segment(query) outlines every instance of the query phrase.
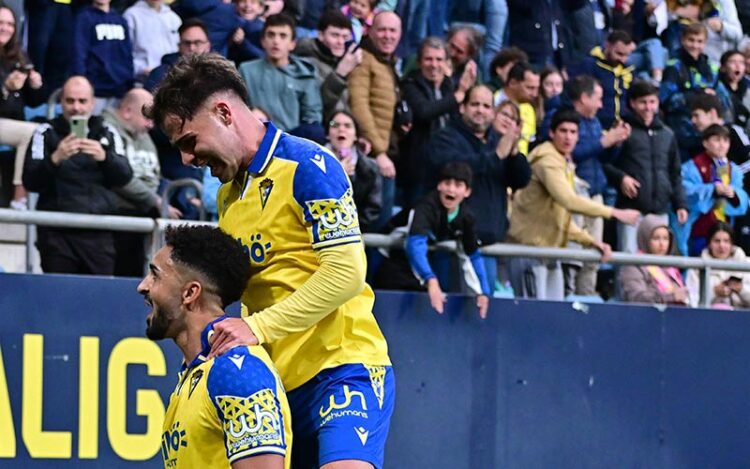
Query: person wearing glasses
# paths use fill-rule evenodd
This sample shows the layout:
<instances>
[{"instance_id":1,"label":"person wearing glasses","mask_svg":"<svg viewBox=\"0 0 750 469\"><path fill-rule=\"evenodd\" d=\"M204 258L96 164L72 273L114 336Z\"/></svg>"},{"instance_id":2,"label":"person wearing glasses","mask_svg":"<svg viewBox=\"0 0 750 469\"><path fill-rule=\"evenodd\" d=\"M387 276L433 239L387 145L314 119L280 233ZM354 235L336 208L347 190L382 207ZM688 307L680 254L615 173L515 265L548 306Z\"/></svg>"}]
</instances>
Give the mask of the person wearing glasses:
<instances>
[{"instance_id":1,"label":"person wearing glasses","mask_svg":"<svg viewBox=\"0 0 750 469\"><path fill-rule=\"evenodd\" d=\"M362 151L357 144L358 128L352 114L343 110L334 113L328 123L327 132L328 142L326 146L332 151L342 164L353 186L354 201L358 211L360 227L362 232L372 231L382 209L382 181L377 164Z\"/></svg>"},{"instance_id":2,"label":"person wearing glasses","mask_svg":"<svg viewBox=\"0 0 750 469\"><path fill-rule=\"evenodd\" d=\"M203 54L208 53L211 49L211 44L208 38L208 32L206 27L200 19L192 18L184 21L178 30L179 36L178 48L177 52L166 54L161 59L161 64L152 70L149 74L144 84L144 88L153 93L164 78L171 67L181 57L198 54Z\"/></svg>"}]
</instances>

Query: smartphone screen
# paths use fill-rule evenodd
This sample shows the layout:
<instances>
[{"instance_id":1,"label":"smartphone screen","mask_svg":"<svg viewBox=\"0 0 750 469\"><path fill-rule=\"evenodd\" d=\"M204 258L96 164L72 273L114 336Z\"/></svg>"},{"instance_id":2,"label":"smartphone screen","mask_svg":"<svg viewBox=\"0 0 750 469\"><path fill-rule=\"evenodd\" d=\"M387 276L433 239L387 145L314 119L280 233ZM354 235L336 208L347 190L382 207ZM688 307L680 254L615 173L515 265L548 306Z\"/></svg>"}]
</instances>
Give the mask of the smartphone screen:
<instances>
[{"instance_id":1,"label":"smartphone screen","mask_svg":"<svg viewBox=\"0 0 750 469\"><path fill-rule=\"evenodd\" d=\"M88 126L87 119L83 117L73 117L71 120L71 132L78 138L87 138L88 134Z\"/></svg>"}]
</instances>

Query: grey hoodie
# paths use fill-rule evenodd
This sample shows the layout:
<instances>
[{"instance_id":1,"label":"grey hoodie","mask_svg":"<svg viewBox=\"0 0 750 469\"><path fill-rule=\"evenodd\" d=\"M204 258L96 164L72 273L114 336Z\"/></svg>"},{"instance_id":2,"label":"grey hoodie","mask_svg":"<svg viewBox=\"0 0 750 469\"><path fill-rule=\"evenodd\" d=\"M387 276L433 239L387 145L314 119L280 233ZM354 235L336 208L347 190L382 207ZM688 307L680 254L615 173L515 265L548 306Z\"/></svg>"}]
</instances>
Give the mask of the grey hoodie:
<instances>
[{"instance_id":1,"label":"grey hoodie","mask_svg":"<svg viewBox=\"0 0 750 469\"><path fill-rule=\"evenodd\" d=\"M102 117L109 126L115 137L121 139L125 149L125 154L133 172L133 177L126 185L115 190L118 197L118 209L121 214L136 215L146 215L158 207L158 198L157 193L161 176L158 154L155 146L148 133L136 134L129 131L119 117L115 109L107 108L102 113Z\"/></svg>"}]
</instances>

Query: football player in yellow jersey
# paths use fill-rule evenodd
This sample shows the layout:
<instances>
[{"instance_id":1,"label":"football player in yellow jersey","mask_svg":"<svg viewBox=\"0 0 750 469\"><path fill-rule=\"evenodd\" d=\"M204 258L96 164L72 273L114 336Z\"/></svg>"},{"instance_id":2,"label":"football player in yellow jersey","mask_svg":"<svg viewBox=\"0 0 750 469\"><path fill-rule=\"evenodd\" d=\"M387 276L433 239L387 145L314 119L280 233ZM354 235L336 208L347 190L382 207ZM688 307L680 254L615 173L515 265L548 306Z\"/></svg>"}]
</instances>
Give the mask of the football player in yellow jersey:
<instances>
[{"instance_id":1,"label":"football player in yellow jersey","mask_svg":"<svg viewBox=\"0 0 750 469\"><path fill-rule=\"evenodd\" d=\"M247 106L248 95L245 84L232 64L216 54L183 58L174 65L155 95L153 106L146 110L181 152L183 163L211 167L211 173L224 183L217 197L221 228L244 244L250 257L251 276L242 298L250 316L243 319L228 319L214 326L215 337L210 356L216 356L239 344L262 344L267 348L287 390L292 413L295 442L292 465L296 468L379 468L383 466L384 449L394 403L395 381L384 338L372 313L374 294L365 281L366 262L351 185L339 161L327 150L312 142L289 135L256 119Z\"/></svg>"},{"instance_id":2,"label":"football player in yellow jersey","mask_svg":"<svg viewBox=\"0 0 750 469\"><path fill-rule=\"evenodd\" d=\"M217 358L208 358L216 326L227 320L223 308L239 299L249 275L248 258L240 244L217 228L202 226L182 226L166 231L166 245L156 253L150 265L150 272L137 287L152 309L147 318L147 336L153 340L172 338L182 351L185 357L175 389L171 395L163 426L162 453L165 468L291 469L291 416L283 386L270 357L261 346L237 346Z\"/></svg>"}]
</instances>

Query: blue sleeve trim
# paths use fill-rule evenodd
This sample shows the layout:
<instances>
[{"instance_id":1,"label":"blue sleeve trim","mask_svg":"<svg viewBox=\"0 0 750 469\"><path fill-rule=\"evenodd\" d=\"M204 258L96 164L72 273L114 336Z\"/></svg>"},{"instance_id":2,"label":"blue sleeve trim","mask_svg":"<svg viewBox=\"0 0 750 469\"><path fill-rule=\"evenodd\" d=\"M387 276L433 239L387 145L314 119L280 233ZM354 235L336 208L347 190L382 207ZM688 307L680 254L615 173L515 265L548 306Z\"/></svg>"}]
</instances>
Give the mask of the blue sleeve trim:
<instances>
[{"instance_id":1,"label":"blue sleeve trim","mask_svg":"<svg viewBox=\"0 0 750 469\"><path fill-rule=\"evenodd\" d=\"M482 292L484 295L491 296L492 291L489 282L484 264L484 258L478 250L469 257L479 280Z\"/></svg>"},{"instance_id":2,"label":"blue sleeve trim","mask_svg":"<svg viewBox=\"0 0 750 469\"><path fill-rule=\"evenodd\" d=\"M429 264L427 255L428 251L428 238L424 235L412 235L407 238L406 245L406 252L407 258L412 268L415 272L421 282L423 283L432 278L436 277Z\"/></svg>"}]
</instances>

